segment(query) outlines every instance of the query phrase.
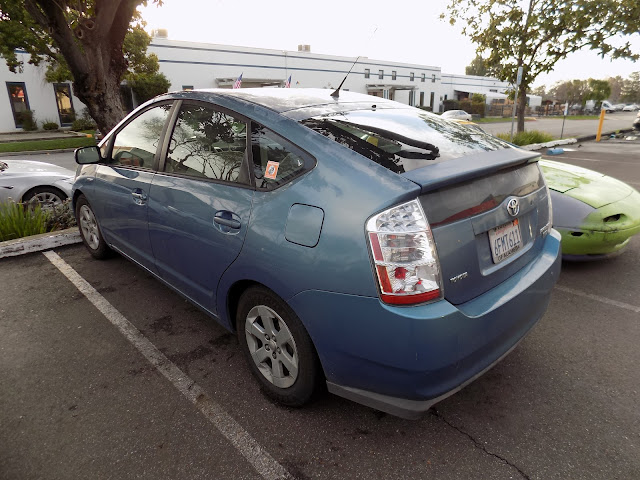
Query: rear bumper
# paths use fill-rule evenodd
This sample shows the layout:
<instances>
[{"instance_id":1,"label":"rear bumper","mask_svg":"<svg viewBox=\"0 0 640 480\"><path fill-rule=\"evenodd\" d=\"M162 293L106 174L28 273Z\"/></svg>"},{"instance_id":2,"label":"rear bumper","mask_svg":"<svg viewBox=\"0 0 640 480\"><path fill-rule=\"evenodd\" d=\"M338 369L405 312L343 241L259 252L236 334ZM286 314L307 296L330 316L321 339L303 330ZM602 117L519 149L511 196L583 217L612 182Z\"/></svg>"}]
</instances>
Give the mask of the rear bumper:
<instances>
[{"instance_id":1,"label":"rear bumper","mask_svg":"<svg viewBox=\"0 0 640 480\"><path fill-rule=\"evenodd\" d=\"M417 418L435 403L454 393L495 365L519 343L546 311L551 292L560 272L560 235L553 230L545 239L544 248L538 257L505 282L464 304L455 306L445 301L411 307L396 307L383 304L377 298L353 296L321 291L304 291L288 302L302 319L314 342L322 363L330 391L363 404L405 418Z\"/></svg>"}]
</instances>

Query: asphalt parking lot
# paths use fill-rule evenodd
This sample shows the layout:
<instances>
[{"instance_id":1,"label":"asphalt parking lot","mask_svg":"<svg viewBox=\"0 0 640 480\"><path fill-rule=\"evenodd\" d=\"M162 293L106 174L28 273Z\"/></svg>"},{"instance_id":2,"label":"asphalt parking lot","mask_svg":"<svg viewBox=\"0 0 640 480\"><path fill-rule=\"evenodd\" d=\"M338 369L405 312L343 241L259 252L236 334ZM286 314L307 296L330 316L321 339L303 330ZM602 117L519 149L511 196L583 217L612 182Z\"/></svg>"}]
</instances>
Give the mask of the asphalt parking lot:
<instances>
[{"instance_id":1,"label":"asphalt parking lot","mask_svg":"<svg viewBox=\"0 0 640 480\"><path fill-rule=\"evenodd\" d=\"M638 479L640 470L640 238L635 237L622 255L601 262L565 263L547 313L531 333L506 359L471 385L437 405L420 421L402 420L327 394L303 411L279 407L263 397L250 374L235 337L156 280L121 257L95 262L80 245L0 260L0 479L150 478L233 479L255 478L384 479L434 478L441 479ZM640 188L640 141L608 140L584 143L552 158L606 173Z\"/></svg>"}]
</instances>

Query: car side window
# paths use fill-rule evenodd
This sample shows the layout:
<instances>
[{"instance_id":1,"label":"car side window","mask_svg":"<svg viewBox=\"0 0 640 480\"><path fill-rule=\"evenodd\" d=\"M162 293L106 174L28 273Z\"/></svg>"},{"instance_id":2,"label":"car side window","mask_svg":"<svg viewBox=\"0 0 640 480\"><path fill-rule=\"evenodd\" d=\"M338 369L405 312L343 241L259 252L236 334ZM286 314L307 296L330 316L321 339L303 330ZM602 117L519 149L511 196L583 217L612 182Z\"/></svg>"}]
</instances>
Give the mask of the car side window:
<instances>
[{"instance_id":1,"label":"car side window","mask_svg":"<svg viewBox=\"0 0 640 480\"><path fill-rule=\"evenodd\" d=\"M209 106L184 103L181 108L171 137L164 172L237 183L249 184L249 177L245 160L246 152L246 123L226 113L217 110Z\"/></svg>"},{"instance_id":2,"label":"car side window","mask_svg":"<svg viewBox=\"0 0 640 480\"><path fill-rule=\"evenodd\" d=\"M252 123L251 136L251 143L254 173L256 180L256 188L270 190L293 179L305 170L305 153L297 147L259 124Z\"/></svg>"},{"instance_id":3,"label":"car side window","mask_svg":"<svg viewBox=\"0 0 640 480\"><path fill-rule=\"evenodd\" d=\"M151 168L154 166L154 159L160 140L164 126L169 115L171 104L165 104L149 109L131 121L115 135L111 156L107 163L111 165Z\"/></svg>"}]
</instances>

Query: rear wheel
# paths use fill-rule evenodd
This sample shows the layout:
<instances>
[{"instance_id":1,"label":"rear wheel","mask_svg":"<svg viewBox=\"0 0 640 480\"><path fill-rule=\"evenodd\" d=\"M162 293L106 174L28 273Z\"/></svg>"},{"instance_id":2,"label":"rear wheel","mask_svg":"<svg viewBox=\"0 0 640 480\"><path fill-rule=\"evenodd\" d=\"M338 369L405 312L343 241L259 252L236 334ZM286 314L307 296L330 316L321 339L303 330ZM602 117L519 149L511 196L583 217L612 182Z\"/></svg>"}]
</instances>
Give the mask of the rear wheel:
<instances>
[{"instance_id":1,"label":"rear wheel","mask_svg":"<svg viewBox=\"0 0 640 480\"><path fill-rule=\"evenodd\" d=\"M111 250L106 243L103 238L96 218L92 209L84 195L80 195L77 200L76 205L76 218L82 239L86 247L94 258L99 259L107 258L110 254Z\"/></svg>"},{"instance_id":2,"label":"rear wheel","mask_svg":"<svg viewBox=\"0 0 640 480\"><path fill-rule=\"evenodd\" d=\"M299 407L308 402L321 385L322 375L320 364L313 344L303 325L288 305L271 291L263 287L251 287L240 297L237 319L238 337L252 372L266 394L280 403L288 406Z\"/></svg>"}]
</instances>

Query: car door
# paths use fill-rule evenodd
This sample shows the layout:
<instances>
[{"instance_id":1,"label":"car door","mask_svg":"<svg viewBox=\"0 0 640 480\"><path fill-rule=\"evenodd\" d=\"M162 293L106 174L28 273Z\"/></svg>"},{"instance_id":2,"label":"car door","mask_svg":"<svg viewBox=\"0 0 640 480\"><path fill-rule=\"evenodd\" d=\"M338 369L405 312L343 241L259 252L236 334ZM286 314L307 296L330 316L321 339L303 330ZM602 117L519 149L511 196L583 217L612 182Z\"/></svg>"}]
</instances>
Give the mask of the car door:
<instances>
[{"instance_id":1,"label":"car door","mask_svg":"<svg viewBox=\"0 0 640 480\"><path fill-rule=\"evenodd\" d=\"M247 123L232 113L216 108L210 104L183 102L176 113L175 124L161 162L161 171L153 178L149 198L149 234L158 272L169 283L198 304L215 313L215 292L221 275L240 253L250 219L254 191L249 177L247 142Z\"/></svg>"},{"instance_id":2,"label":"car door","mask_svg":"<svg viewBox=\"0 0 640 480\"><path fill-rule=\"evenodd\" d=\"M155 174L160 144L172 104L172 102L149 107L117 130L110 140L105 162L97 165L93 189L91 189L89 201L93 206L106 241L137 262L155 272L155 266L148 234L148 198L150 185Z\"/></svg>"}]
</instances>

